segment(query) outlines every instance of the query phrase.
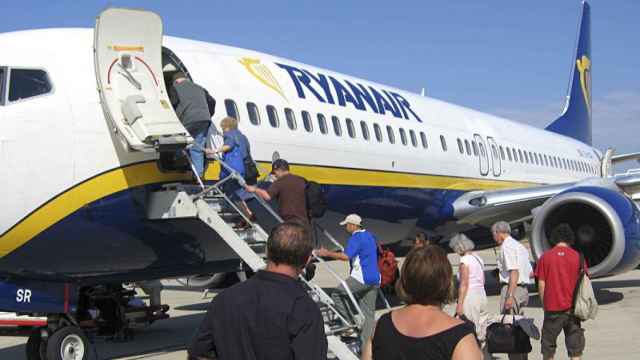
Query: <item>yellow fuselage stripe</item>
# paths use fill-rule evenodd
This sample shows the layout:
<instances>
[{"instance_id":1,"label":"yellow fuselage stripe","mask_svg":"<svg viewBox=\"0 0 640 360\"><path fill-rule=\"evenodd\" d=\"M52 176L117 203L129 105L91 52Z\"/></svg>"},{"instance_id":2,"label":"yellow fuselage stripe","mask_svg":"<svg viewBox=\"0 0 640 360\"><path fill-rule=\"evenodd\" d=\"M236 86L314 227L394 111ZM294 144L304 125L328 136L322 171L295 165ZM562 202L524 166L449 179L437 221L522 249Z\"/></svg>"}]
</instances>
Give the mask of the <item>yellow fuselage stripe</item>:
<instances>
[{"instance_id":1,"label":"yellow fuselage stripe","mask_svg":"<svg viewBox=\"0 0 640 360\"><path fill-rule=\"evenodd\" d=\"M109 171L79 184L60 194L27 216L11 229L0 236L0 257L5 256L50 227L88 204L121 191L150 184L190 180L191 174L161 173L153 161L131 165ZM532 183L501 181L399 173L302 165L292 165L291 171L306 178L325 184L359 186L464 190L494 189L532 186ZM217 163L208 168L205 176L206 180L214 180L218 178L219 168ZM265 173L270 170L270 163L260 163L261 172Z\"/></svg>"}]
</instances>

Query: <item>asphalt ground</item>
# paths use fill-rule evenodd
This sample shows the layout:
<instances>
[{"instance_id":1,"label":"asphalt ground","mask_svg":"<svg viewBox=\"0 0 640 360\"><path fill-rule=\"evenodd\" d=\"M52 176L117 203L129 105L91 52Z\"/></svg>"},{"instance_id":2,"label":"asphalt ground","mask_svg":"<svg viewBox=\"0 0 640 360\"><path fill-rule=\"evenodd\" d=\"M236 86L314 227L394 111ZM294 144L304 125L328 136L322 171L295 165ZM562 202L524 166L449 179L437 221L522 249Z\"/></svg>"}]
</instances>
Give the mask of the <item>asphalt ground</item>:
<instances>
[{"instance_id":1,"label":"asphalt ground","mask_svg":"<svg viewBox=\"0 0 640 360\"><path fill-rule=\"evenodd\" d=\"M206 299L202 299L202 292L186 289L178 285L175 281L166 280L163 295L163 302L171 306L170 319L159 321L146 328L136 330L134 340L126 342L116 342L99 339L95 339L95 353L90 359L117 359L160 359L165 360L186 359L185 346L200 323L207 306L218 290L210 293ZM597 319L583 324L587 340L586 350L583 359L640 359L640 269L625 274L593 281L600 307ZM25 359L25 337L0 337L0 359ZM533 317L537 326L542 327L543 313L537 293L531 293L529 307L525 309L527 315ZM487 275L487 286L490 312L498 313L498 285L491 277ZM321 287L334 287L338 282L330 276L329 272L319 267L315 280ZM486 263L488 270L495 268L495 254L493 250L486 250L479 253ZM558 340L557 359L568 359L562 334ZM330 262L331 266L343 276L347 276L348 270L346 263ZM541 359L539 341L532 341L533 349L529 359ZM455 271L459 260L457 255L449 255ZM452 314L454 308L449 305L444 309ZM506 356L499 356L495 359L506 359ZM385 310L381 308L377 315L382 314Z\"/></svg>"}]
</instances>

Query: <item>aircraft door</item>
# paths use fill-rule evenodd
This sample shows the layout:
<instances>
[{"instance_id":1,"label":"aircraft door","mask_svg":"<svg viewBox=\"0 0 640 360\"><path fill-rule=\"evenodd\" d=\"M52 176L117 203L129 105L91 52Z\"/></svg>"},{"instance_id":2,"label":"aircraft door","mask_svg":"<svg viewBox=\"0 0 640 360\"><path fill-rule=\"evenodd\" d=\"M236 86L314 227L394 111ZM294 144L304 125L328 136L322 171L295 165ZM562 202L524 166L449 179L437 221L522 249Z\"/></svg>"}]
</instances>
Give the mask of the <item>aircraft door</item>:
<instances>
[{"instance_id":1,"label":"aircraft door","mask_svg":"<svg viewBox=\"0 0 640 360\"><path fill-rule=\"evenodd\" d=\"M474 139L478 145L478 152L479 162L480 174L483 176L487 176L489 172L489 162L488 153L485 142L482 136L478 135L479 134L474 134Z\"/></svg>"},{"instance_id":2,"label":"aircraft door","mask_svg":"<svg viewBox=\"0 0 640 360\"><path fill-rule=\"evenodd\" d=\"M497 145L495 141L492 137L487 137L487 141L489 145L489 149L488 149L491 155L492 163L492 167L493 175L497 177L501 176L501 159L498 146Z\"/></svg>"},{"instance_id":3,"label":"aircraft door","mask_svg":"<svg viewBox=\"0 0 640 360\"><path fill-rule=\"evenodd\" d=\"M94 62L99 94L105 117L112 122L114 129L125 141L130 150L150 152L183 148L193 141L173 110L166 89L162 69L162 20L156 13L146 11L115 8L111 8L102 12L97 18L94 33Z\"/></svg>"}]
</instances>

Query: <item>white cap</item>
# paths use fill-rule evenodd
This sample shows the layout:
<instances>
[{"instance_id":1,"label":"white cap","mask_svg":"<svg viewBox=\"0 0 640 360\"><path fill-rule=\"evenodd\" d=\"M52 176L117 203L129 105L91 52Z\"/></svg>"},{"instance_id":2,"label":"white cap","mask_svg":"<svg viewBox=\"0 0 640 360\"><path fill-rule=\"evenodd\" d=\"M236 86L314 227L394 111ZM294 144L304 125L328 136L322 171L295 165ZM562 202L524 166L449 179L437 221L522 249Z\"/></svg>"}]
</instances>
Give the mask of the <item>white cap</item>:
<instances>
[{"instance_id":1,"label":"white cap","mask_svg":"<svg viewBox=\"0 0 640 360\"><path fill-rule=\"evenodd\" d=\"M343 226L347 224L351 224L359 226L361 226L362 220L362 219L359 215L355 214L350 214L341 222L340 223L341 226Z\"/></svg>"}]
</instances>

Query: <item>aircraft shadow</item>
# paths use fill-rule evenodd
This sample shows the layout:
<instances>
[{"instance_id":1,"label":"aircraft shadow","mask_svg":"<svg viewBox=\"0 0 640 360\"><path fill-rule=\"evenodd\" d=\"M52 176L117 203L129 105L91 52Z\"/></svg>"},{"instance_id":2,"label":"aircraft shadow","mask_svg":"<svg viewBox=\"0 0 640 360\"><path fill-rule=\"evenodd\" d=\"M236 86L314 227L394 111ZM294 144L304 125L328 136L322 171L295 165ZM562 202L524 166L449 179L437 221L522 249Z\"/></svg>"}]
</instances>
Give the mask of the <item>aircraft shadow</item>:
<instances>
[{"instance_id":1,"label":"aircraft shadow","mask_svg":"<svg viewBox=\"0 0 640 360\"><path fill-rule=\"evenodd\" d=\"M177 351L186 349L193 335L197 329L205 314L194 314L176 317L160 321L152 325L148 328L136 331L132 341L123 342L111 341L101 338L95 339L95 345L96 353L89 353L89 359L110 359L124 357L140 356L138 358L155 358L160 353ZM0 359L21 359L25 357L25 346L21 344L6 348L0 349Z\"/></svg>"}]
</instances>

